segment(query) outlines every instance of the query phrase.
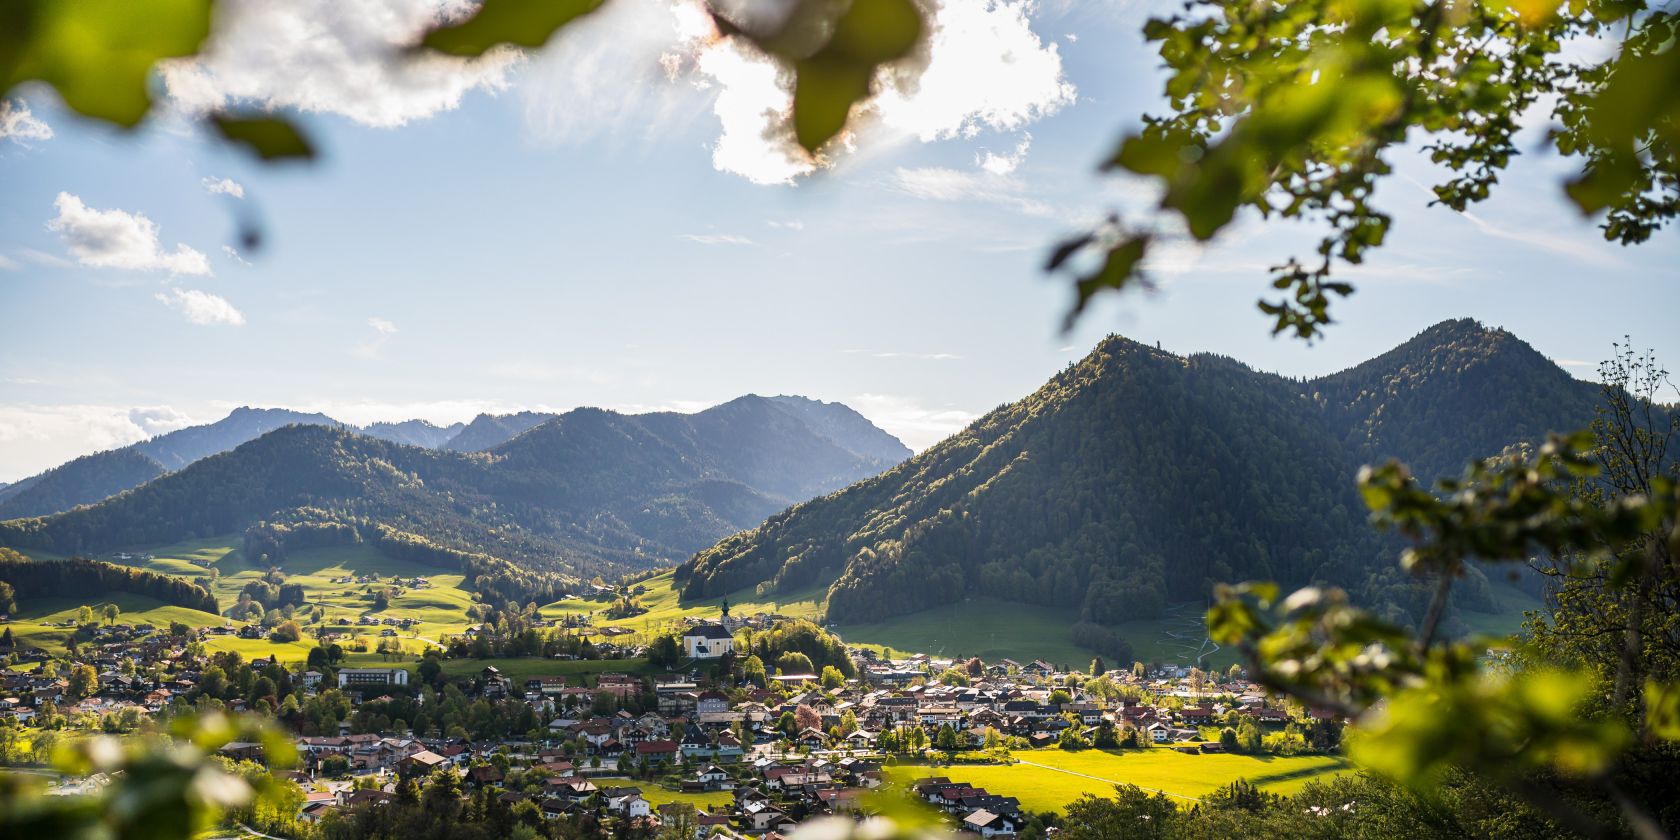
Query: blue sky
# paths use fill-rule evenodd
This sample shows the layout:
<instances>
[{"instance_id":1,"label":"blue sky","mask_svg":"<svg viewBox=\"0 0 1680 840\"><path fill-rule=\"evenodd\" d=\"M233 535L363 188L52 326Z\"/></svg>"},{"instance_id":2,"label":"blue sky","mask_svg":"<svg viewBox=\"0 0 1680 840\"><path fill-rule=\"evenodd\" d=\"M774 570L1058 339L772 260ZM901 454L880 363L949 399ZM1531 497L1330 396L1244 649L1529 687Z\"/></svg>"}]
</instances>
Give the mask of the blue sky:
<instances>
[{"instance_id":1,"label":"blue sky","mask_svg":"<svg viewBox=\"0 0 1680 840\"><path fill-rule=\"evenodd\" d=\"M1184 352L1213 351L1294 376L1331 372L1383 351L1442 318L1469 316L1508 328L1583 377L1624 333L1675 363L1680 246L1671 230L1637 250L1607 244L1559 198L1565 163L1541 152L1518 159L1495 197L1468 216L1426 206L1434 169L1414 151L1396 155L1399 174L1377 197L1397 218L1388 244L1367 267L1346 274L1360 290L1336 309L1339 324L1315 346L1273 337L1253 301L1266 292L1265 267L1311 250L1312 228L1246 221L1214 248L1173 248L1152 265L1162 290L1106 301L1063 334L1068 288L1039 270L1050 243L1113 208L1142 212L1148 185L1096 175L1095 164L1137 115L1159 107L1156 61L1136 35L1145 10L1137 4L948 1L922 91L882 105L832 167L775 184L797 168L755 131L769 78L726 48L685 39L692 22L658 0L632 0L531 58L397 68L354 57L392 26L428 13L436 0L384 0L368 4L230 2L216 50L203 62L164 73L165 113L129 134L66 115L41 89L14 96L0 154L0 481L16 480L74 456L220 416L240 404L319 409L353 423L418 416L446 423L483 411L599 405L629 410L699 408L744 393L794 393L847 402L919 450L998 404L1023 396L1110 331ZM264 167L202 136L189 114L222 101L256 101L300 110L323 155L311 166ZM264 233L260 250L231 255L247 222Z\"/></svg>"}]
</instances>

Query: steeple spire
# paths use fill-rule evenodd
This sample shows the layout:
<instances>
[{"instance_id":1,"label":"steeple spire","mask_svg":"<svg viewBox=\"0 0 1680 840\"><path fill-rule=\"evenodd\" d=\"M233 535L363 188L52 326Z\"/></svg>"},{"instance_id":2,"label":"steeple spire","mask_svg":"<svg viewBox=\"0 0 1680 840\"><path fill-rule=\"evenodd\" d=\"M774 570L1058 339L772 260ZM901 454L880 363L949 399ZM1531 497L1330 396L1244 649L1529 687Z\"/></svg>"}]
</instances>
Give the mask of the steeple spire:
<instances>
[{"instance_id":1,"label":"steeple spire","mask_svg":"<svg viewBox=\"0 0 1680 840\"><path fill-rule=\"evenodd\" d=\"M727 597L724 597L721 607L722 612L722 616L725 620L729 617L730 609Z\"/></svg>"}]
</instances>

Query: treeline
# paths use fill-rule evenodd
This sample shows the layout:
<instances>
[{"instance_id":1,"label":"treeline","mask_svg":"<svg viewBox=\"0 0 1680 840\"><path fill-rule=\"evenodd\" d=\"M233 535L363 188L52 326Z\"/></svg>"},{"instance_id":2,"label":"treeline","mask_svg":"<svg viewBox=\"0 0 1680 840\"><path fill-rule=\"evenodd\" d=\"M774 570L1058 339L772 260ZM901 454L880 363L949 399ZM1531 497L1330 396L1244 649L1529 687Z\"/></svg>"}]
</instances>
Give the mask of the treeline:
<instances>
[{"instance_id":1,"label":"treeline","mask_svg":"<svg viewBox=\"0 0 1680 840\"><path fill-rule=\"evenodd\" d=\"M1067 806L1065 815L1036 816L1021 837L1043 837L1045 828L1056 827L1062 840L1109 840L1113 838L1150 838L1154 840L1224 840L1235 837L1346 838L1567 838L1581 835L1555 823L1529 805L1505 792L1448 769L1438 791L1427 798L1397 783L1363 772L1308 783L1300 792L1287 796L1268 793L1241 779L1213 792L1189 807L1160 793L1150 793L1132 785L1122 785L1103 798L1086 795ZM1630 830L1604 836L1635 836Z\"/></svg>"},{"instance_id":2,"label":"treeline","mask_svg":"<svg viewBox=\"0 0 1680 840\"><path fill-rule=\"evenodd\" d=\"M803 656L810 664L812 674L818 674L826 667L833 667L848 679L856 674L855 666L842 641L810 621L795 620L781 622L764 631L743 631L737 651L737 657L757 656L767 667L773 667L791 654ZM797 658L785 661L798 662Z\"/></svg>"},{"instance_id":3,"label":"treeline","mask_svg":"<svg viewBox=\"0 0 1680 840\"><path fill-rule=\"evenodd\" d=\"M31 598L72 596L85 598L96 597L113 592L123 592L150 597L168 604L215 614L219 611L214 596L202 586L184 579L148 571L75 556L64 561L33 561L10 549L0 548L0 580L10 584L21 602Z\"/></svg>"}]
</instances>

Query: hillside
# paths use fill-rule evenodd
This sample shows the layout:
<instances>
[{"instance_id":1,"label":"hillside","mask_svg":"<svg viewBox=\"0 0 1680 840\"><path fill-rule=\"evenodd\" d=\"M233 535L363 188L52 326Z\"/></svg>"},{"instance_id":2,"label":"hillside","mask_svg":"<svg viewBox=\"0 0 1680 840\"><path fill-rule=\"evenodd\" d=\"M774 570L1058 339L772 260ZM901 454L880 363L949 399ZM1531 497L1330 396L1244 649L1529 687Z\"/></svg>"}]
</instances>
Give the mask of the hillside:
<instances>
[{"instance_id":1,"label":"hillside","mask_svg":"<svg viewBox=\"0 0 1680 840\"><path fill-rule=\"evenodd\" d=\"M864 623L980 594L1072 609L1097 622L1115 623L1152 614L1166 601L1201 598L1212 582L1250 574L1297 580L1332 576L1371 562L1379 553L1351 484L1343 479L1347 453L1321 433L1315 407L1282 378L1261 374L1226 359L1202 356L1184 359L1115 337L1027 398L986 415L965 430L879 477L778 515L753 531L733 536L684 564L685 594L698 598L768 580L779 589L837 577L828 594L829 618Z\"/></svg>"},{"instance_id":2,"label":"hillside","mask_svg":"<svg viewBox=\"0 0 1680 840\"><path fill-rule=\"evenodd\" d=\"M519 567L584 577L671 563L802 498L835 490L890 465L841 448L771 400L750 396L694 415L666 414L631 416L589 408L572 411L486 453L466 453L402 445L326 426L289 426L93 505L46 517L0 522L0 544L65 554L105 552L239 532L265 520L286 526L266 539L350 540L395 538L372 527L376 524L449 552L452 564L476 554L516 562ZM361 536L333 525L355 525Z\"/></svg>"},{"instance_id":3,"label":"hillside","mask_svg":"<svg viewBox=\"0 0 1680 840\"><path fill-rule=\"evenodd\" d=\"M1400 458L1423 480L1457 475L1468 460L1496 453L1513 442L1542 440L1548 432L1584 427L1590 422L1601 399L1598 384L1577 380L1510 332L1485 327L1470 319L1460 319L1435 325L1397 348L1348 370L1312 381L1307 390L1324 409L1326 422L1362 463Z\"/></svg>"},{"instance_id":4,"label":"hillside","mask_svg":"<svg viewBox=\"0 0 1680 840\"><path fill-rule=\"evenodd\" d=\"M182 429L121 448L83 456L37 476L26 478L0 491L0 519L41 516L100 501L206 457L227 451L276 429L293 424L341 425L327 416L286 410L240 407L216 423Z\"/></svg>"},{"instance_id":5,"label":"hillside","mask_svg":"<svg viewBox=\"0 0 1680 840\"><path fill-rule=\"evenodd\" d=\"M411 420L398 423L382 422L373 423L361 429L362 434L382 440L427 448L440 448L465 428L465 423L456 423L446 427L440 427L424 420Z\"/></svg>"},{"instance_id":6,"label":"hillside","mask_svg":"<svg viewBox=\"0 0 1680 840\"><path fill-rule=\"evenodd\" d=\"M827 618L839 624L866 624L978 596L1042 605L1109 627L1158 617L1169 602L1204 602L1214 582L1262 578L1295 585L1328 580L1387 604L1402 619L1419 604L1412 582L1373 572L1391 568L1393 545L1369 528L1352 480L1361 463L1387 456L1415 459L1423 475L1455 471L1468 458L1493 454L1511 443L1590 423L1597 385L1577 382L1514 336L1467 320L1439 324L1392 352L1342 373L1304 382L1258 372L1231 360L1208 355L1180 357L1113 336L1029 397L991 412L965 430L878 477L791 509L697 554L677 569L684 599L705 598L761 584L774 593L826 584ZM1487 582L1477 573L1458 599L1461 607L1495 609Z\"/></svg>"},{"instance_id":7,"label":"hillside","mask_svg":"<svg viewBox=\"0 0 1680 840\"><path fill-rule=\"evenodd\" d=\"M484 451L509 441L532 428L553 419L557 415L537 412L520 412L515 414L501 415L479 414L441 445L453 451L470 452Z\"/></svg>"}]
</instances>

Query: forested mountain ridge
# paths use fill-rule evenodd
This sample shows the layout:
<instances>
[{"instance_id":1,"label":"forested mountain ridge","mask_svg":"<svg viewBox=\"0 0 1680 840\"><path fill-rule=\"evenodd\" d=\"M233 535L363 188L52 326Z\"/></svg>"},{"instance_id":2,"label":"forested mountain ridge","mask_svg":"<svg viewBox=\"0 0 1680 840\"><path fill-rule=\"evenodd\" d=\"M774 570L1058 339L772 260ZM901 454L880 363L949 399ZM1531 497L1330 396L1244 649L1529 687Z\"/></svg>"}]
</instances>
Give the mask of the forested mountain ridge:
<instances>
[{"instance_id":1,"label":"forested mountain ridge","mask_svg":"<svg viewBox=\"0 0 1680 840\"><path fill-rule=\"evenodd\" d=\"M1495 453L1513 442L1542 440L1548 432L1586 427L1602 399L1598 384L1576 379L1514 334L1467 319L1439 323L1396 348L1356 367L1308 382L1309 391L1325 410L1327 423L1362 461L1371 464L1398 457L1424 481L1458 474L1469 460Z\"/></svg>"},{"instance_id":2,"label":"forested mountain ridge","mask_svg":"<svg viewBox=\"0 0 1680 840\"><path fill-rule=\"evenodd\" d=\"M228 450L281 427L296 424L343 425L325 415L286 410L240 407L215 423L181 429L120 448L82 456L39 475L26 478L0 491L0 519L47 515L104 499L209 456Z\"/></svg>"},{"instance_id":3,"label":"forested mountain ridge","mask_svg":"<svg viewBox=\"0 0 1680 840\"><path fill-rule=\"evenodd\" d=\"M325 426L288 426L94 505L46 517L0 522L0 544L72 554L144 546L239 531L260 522L383 524L455 551L483 553L531 567L585 576L670 563L801 498L844 487L889 465L838 446L771 401L749 396L696 414L624 415L592 408L569 412L486 453L464 453L403 445Z\"/></svg>"},{"instance_id":4,"label":"forested mountain ridge","mask_svg":"<svg viewBox=\"0 0 1680 840\"><path fill-rule=\"evenodd\" d=\"M471 422L440 427L423 420L374 423L359 429L319 413L240 407L216 423L185 428L121 448L86 455L11 485L0 485L0 520L50 515L105 499L213 454L224 452L283 426L300 424L341 427L389 442L464 452L487 452L559 416L538 411L501 415L481 414ZM907 447L844 405L798 397L752 398L801 420L809 431L879 466L863 473L848 464L830 475L818 476L810 485L771 490L788 501L832 490L859 476L879 471L911 455ZM770 458L771 472L779 472L780 461Z\"/></svg>"},{"instance_id":5,"label":"forested mountain ridge","mask_svg":"<svg viewBox=\"0 0 1680 840\"><path fill-rule=\"evenodd\" d=\"M1114 336L1020 402L1005 405L895 469L836 494L805 503L697 554L678 569L685 597L709 597L757 584L783 592L831 579L827 599L830 620L863 623L979 594L1076 609L1083 619L1109 624L1153 614L1166 601L1205 598L1213 582L1259 578L1393 589L1394 581L1367 579L1368 571L1390 566L1392 546L1370 529L1353 483L1358 466L1376 458L1421 454L1424 471L1455 472L1467 458L1494 454L1511 443L1586 425L1592 420L1597 386L1576 381L1510 334L1466 320L1439 324L1389 354L1333 376L1303 381L1257 372L1233 360L1205 354L1179 357ZM1544 406L1494 404L1477 394L1557 400Z\"/></svg>"},{"instance_id":6,"label":"forested mountain ridge","mask_svg":"<svg viewBox=\"0 0 1680 840\"><path fill-rule=\"evenodd\" d=\"M442 428L424 420L417 419L400 422L376 422L362 428L361 434L392 442L431 448L440 448L464 429L466 424L456 423Z\"/></svg>"},{"instance_id":7,"label":"forested mountain ridge","mask_svg":"<svg viewBox=\"0 0 1680 840\"><path fill-rule=\"evenodd\" d=\"M554 419L557 414L527 411L503 415L479 414L446 441L441 447L454 451L469 452L484 451L509 441L530 429Z\"/></svg>"}]
</instances>

